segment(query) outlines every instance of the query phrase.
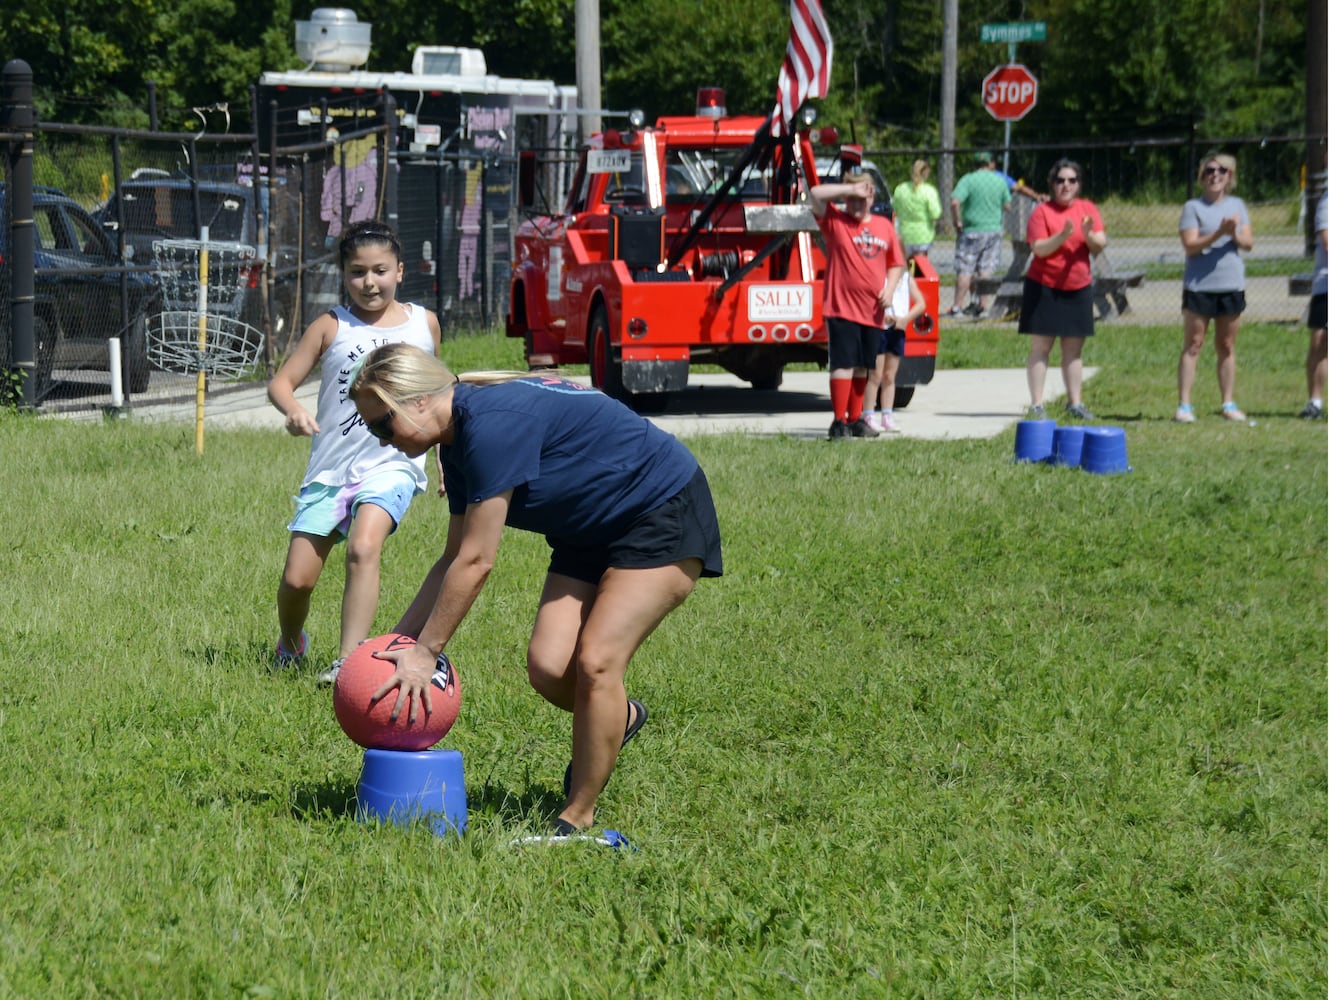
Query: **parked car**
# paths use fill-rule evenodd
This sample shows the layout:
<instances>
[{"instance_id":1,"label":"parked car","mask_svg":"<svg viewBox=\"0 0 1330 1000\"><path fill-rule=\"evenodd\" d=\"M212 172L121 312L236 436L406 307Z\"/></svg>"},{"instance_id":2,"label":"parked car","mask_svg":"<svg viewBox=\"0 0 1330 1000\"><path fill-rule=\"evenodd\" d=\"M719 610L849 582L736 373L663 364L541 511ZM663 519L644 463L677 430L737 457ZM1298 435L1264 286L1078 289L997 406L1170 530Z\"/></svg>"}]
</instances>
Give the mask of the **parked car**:
<instances>
[{"instance_id":1,"label":"parked car","mask_svg":"<svg viewBox=\"0 0 1330 1000\"><path fill-rule=\"evenodd\" d=\"M125 270L114 244L93 218L76 201L53 187L34 188L34 328L36 399L49 394L53 371L79 369L109 370L109 339L118 335L121 341L123 383L130 393L146 391L151 377L147 351L147 312L152 309L158 292L152 275ZM12 361L12 333L7 302L0 312L0 335L7 365ZM11 266L8 227L0 225L0 271ZM8 218L7 186L0 182L0 218ZM126 297L128 324L123 323L122 294ZM2 276L0 284L8 287L8 275Z\"/></svg>"},{"instance_id":2,"label":"parked car","mask_svg":"<svg viewBox=\"0 0 1330 1000\"><path fill-rule=\"evenodd\" d=\"M123 215L126 255L136 264L153 264L155 242L165 239L198 240L205 226L209 243L231 243L253 247L257 254L254 265L246 270L244 285L232 297L213 302L209 310L238 319L259 330L264 328L262 290L263 266L268 257L268 226L256 227L255 188L249 185L215 180L193 180L183 175L144 171L125 181L99 211L96 217L112 241L116 240ZM290 314L294 289L294 266L299 258L295 244L281 236L295 232L293 220L279 219L279 238L276 244L275 324L279 333ZM259 188L260 205L266 209L266 190ZM278 200L289 209L290 199Z\"/></svg>"},{"instance_id":3,"label":"parked car","mask_svg":"<svg viewBox=\"0 0 1330 1000\"><path fill-rule=\"evenodd\" d=\"M857 165L858 169L872 178L875 186L875 199L871 209L872 213L889 218L893 217L891 198L891 190L877 166L871 161L866 160ZM818 157L814 162L821 181L828 183L839 183L842 179L843 162L839 157Z\"/></svg>"}]
</instances>

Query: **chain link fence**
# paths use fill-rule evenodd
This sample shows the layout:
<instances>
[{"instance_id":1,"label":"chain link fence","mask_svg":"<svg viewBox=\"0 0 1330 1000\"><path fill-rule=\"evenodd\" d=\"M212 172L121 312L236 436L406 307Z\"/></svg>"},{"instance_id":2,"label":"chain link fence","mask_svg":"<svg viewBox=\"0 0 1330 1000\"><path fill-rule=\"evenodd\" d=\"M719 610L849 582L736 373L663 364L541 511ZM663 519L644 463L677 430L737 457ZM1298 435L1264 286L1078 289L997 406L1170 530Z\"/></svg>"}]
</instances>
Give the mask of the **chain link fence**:
<instances>
[{"instance_id":1,"label":"chain link fence","mask_svg":"<svg viewBox=\"0 0 1330 1000\"><path fill-rule=\"evenodd\" d=\"M118 337L126 402L193 392L190 379L155 368L146 348L153 322L162 323L161 277L152 249L157 240L209 238L254 247L255 267L244 269L237 321L258 330L263 342L249 379L267 378L314 316L343 300L335 245L347 226L363 219L383 218L401 234L406 268L401 297L437 311L446 334L498 325L506 311L514 232L517 222L514 157L492 149L406 151L396 140L390 113L376 126L296 146L261 145L257 135L177 134L38 123L30 137L34 178L37 402L42 409L90 409L112 405L109 342ZM1183 257L1176 229L1182 202L1195 193L1196 162L1212 148L1231 152L1239 162L1239 189L1251 210L1256 247L1247 257L1249 319L1296 324L1304 319L1311 262L1306 205L1325 183L1325 175L1300 176L1308 145L1303 137L1232 139L1189 138L1078 147L1014 147L998 156L1007 173L1045 191L1047 170L1063 155L1082 164L1085 194L1100 206L1111 243L1101 262L1102 320L1164 324L1179 321ZM11 201L0 182L0 353L7 373L13 357L9 252ZM1019 280L1027 203L1011 214L990 320L1012 319L1001 292ZM944 151L934 149L866 151L892 188L908 178L915 158L927 161L937 176ZM945 211L930 257L947 285L953 279L953 241ZM1 135L7 146L5 183L23 135ZM957 178L969 168L973 150L952 150ZM1324 163L1324 137L1315 139L1314 162Z\"/></svg>"},{"instance_id":2,"label":"chain link fence","mask_svg":"<svg viewBox=\"0 0 1330 1000\"><path fill-rule=\"evenodd\" d=\"M1238 160L1238 188L1234 193L1245 201L1252 219L1255 247L1246 257L1248 319L1295 324L1304 320L1308 297L1305 276L1312 268L1309 214L1327 181L1324 171L1305 179L1302 165L1307 159L1307 140L1300 136L1207 139L1194 136L1180 139L1101 143L1093 146L1026 146L996 151L998 168L1042 193L1049 193L1047 176L1054 163L1065 156L1081 165L1083 177L1082 194L1099 206L1110 243L1096 263L1101 319L1141 323L1180 322L1184 257L1177 229L1183 203L1198 194L1196 175L1201 159L1215 150L1230 153ZM1014 319L1012 312L1019 304L1019 281L1029 250L1024 244L1024 225L1035 202L1017 195L1007 215L1003 252L998 273L983 289L998 296L986 319ZM936 149L865 151L892 188L909 179L914 160L923 159L937 177L944 152ZM955 238L943 190L943 216L930 257L946 285L953 282ZM950 151L957 181L970 170L976 149ZM1312 162L1325 163L1325 139L1314 139ZM944 306L951 306L951 296L943 291Z\"/></svg>"},{"instance_id":3,"label":"chain link fence","mask_svg":"<svg viewBox=\"0 0 1330 1000\"><path fill-rule=\"evenodd\" d=\"M30 143L34 183L34 403L43 410L92 409L189 394L193 384L188 377L163 370L151 348L180 316L161 294L176 276L165 272L156 252L162 241L201 240L253 251L253 266L228 271L227 287L213 286L208 317L222 336L251 328L261 340L255 364L238 378L253 381L270 376L314 317L344 300L336 244L350 225L376 217L394 224L402 236L406 269L400 296L437 311L446 334L500 323L504 311L512 241L513 159L490 150L387 154L395 145L390 124L381 124L302 145L261 149L256 135L177 134L39 123L29 135L0 135L7 145L0 185L0 369L11 373L14 351L9 245L13 222L8 176L24 142ZM115 340L120 348L123 404L113 398L112 353ZM9 378L7 399L20 398Z\"/></svg>"}]
</instances>

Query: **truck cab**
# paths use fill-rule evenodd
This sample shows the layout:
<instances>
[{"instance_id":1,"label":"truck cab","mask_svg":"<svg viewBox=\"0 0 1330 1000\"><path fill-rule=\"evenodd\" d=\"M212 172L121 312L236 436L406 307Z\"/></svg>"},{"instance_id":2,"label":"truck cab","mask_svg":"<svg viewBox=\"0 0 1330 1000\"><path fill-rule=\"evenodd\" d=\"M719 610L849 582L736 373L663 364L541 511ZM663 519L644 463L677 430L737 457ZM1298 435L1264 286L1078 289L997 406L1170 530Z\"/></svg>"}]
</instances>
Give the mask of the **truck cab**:
<instances>
[{"instance_id":1,"label":"truck cab","mask_svg":"<svg viewBox=\"0 0 1330 1000\"><path fill-rule=\"evenodd\" d=\"M773 137L769 121L753 116L728 116L714 89L703 88L697 115L661 117L649 128L640 115L630 117L627 129L606 129L583 147L562 210L528 216L517 231L507 317L507 335L524 338L528 364L534 368L588 362L593 385L642 409L661 406L669 394L685 388L691 363L717 364L758 389L777 389L787 363L827 363L827 341L821 313L825 262L818 225L807 203L807 191L820 180L808 131ZM931 380L937 340L937 278L923 261L918 277L930 307L906 334L929 362L914 367L911 385ZM534 203L537 163L524 153L519 186L523 203Z\"/></svg>"}]
</instances>

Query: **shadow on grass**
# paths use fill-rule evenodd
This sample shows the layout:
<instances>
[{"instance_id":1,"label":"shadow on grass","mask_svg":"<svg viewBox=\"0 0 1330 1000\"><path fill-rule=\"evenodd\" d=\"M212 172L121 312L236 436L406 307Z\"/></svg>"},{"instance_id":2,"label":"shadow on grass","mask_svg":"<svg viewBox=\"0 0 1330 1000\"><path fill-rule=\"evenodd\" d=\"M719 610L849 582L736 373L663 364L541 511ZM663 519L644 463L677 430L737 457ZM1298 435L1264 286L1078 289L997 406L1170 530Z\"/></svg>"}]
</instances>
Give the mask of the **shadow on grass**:
<instances>
[{"instance_id":1,"label":"shadow on grass","mask_svg":"<svg viewBox=\"0 0 1330 1000\"><path fill-rule=\"evenodd\" d=\"M561 790L543 787L530 788L520 793L487 781L479 785L467 787L467 811L469 816L483 816L495 819L504 827L516 827L531 823L540 824L557 816L564 802ZM356 784L342 781L326 781L315 784L293 787L290 794L290 810L293 817L301 820L354 819L357 813ZM274 797L268 792L254 792L240 796L252 802L269 801Z\"/></svg>"},{"instance_id":2,"label":"shadow on grass","mask_svg":"<svg viewBox=\"0 0 1330 1000\"><path fill-rule=\"evenodd\" d=\"M539 824L554 818L562 808L564 801L561 789L528 785L526 790L520 793L487 780L477 786L467 786L468 807L469 813L495 818L503 827L516 827L531 822Z\"/></svg>"},{"instance_id":3,"label":"shadow on grass","mask_svg":"<svg viewBox=\"0 0 1330 1000\"><path fill-rule=\"evenodd\" d=\"M313 785L292 787L290 797L291 814L298 819L355 817L356 813L356 796L355 785L340 781L326 781Z\"/></svg>"}]
</instances>

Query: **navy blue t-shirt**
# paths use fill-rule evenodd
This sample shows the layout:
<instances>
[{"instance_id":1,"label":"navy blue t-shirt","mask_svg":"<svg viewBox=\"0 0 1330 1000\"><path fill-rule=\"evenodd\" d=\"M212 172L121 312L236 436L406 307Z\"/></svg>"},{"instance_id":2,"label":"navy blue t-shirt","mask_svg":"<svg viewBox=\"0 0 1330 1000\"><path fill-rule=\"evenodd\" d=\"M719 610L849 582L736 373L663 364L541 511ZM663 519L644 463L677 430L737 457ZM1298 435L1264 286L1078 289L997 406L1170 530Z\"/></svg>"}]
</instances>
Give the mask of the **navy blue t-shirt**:
<instances>
[{"instance_id":1,"label":"navy blue t-shirt","mask_svg":"<svg viewBox=\"0 0 1330 1000\"><path fill-rule=\"evenodd\" d=\"M538 376L485 386L460 383L453 391L454 442L440 449L451 513L463 514L466 506L514 489L506 523L513 527L590 544L604 544L618 538L635 517L654 509L686 486L698 468L698 462L683 444L619 402L585 386L552 376Z\"/></svg>"}]
</instances>

